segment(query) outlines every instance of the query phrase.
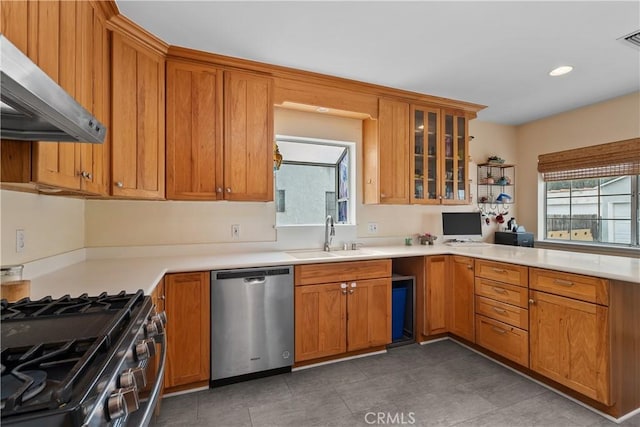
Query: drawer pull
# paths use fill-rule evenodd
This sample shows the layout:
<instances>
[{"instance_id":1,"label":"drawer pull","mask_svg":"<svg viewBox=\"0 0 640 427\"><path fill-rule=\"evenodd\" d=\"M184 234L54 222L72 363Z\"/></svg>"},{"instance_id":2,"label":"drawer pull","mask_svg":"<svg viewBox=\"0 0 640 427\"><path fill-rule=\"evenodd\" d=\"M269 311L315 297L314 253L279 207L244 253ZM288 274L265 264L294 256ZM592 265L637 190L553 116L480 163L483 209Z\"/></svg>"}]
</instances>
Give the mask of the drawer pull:
<instances>
[{"instance_id":1,"label":"drawer pull","mask_svg":"<svg viewBox=\"0 0 640 427\"><path fill-rule=\"evenodd\" d=\"M495 332L501 334L505 334L507 331L497 327L493 326L492 329Z\"/></svg>"},{"instance_id":2,"label":"drawer pull","mask_svg":"<svg viewBox=\"0 0 640 427\"><path fill-rule=\"evenodd\" d=\"M559 279L554 279L554 283L563 286L570 287L574 285L574 283L570 281Z\"/></svg>"},{"instance_id":3,"label":"drawer pull","mask_svg":"<svg viewBox=\"0 0 640 427\"><path fill-rule=\"evenodd\" d=\"M497 293L504 294L508 293L507 292L506 290L502 288L492 287L492 290Z\"/></svg>"},{"instance_id":4,"label":"drawer pull","mask_svg":"<svg viewBox=\"0 0 640 427\"><path fill-rule=\"evenodd\" d=\"M492 268L493 271L497 273L506 273L507 271L508 270L496 268Z\"/></svg>"},{"instance_id":5,"label":"drawer pull","mask_svg":"<svg viewBox=\"0 0 640 427\"><path fill-rule=\"evenodd\" d=\"M496 306L492 307L492 309L496 312L500 314L507 314L507 311L498 307L494 307Z\"/></svg>"}]
</instances>

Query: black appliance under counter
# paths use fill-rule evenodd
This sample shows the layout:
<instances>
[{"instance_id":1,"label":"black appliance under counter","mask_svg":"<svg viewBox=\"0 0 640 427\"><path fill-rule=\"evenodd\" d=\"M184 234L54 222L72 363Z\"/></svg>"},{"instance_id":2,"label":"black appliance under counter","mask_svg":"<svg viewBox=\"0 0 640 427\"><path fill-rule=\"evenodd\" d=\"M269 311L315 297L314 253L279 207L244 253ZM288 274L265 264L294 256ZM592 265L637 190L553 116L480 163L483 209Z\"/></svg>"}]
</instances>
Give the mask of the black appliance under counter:
<instances>
[{"instance_id":1,"label":"black appliance under counter","mask_svg":"<svg viewBox=\"0 0 640 427\"><path fill-rule=\"evenodd\" d=\"M501 232L497 231L499 232L495 232L495 244L509 245L514 246L530 247L534 247L534 238L533 233L523 232Z\"/></svg>"}]
</instances>

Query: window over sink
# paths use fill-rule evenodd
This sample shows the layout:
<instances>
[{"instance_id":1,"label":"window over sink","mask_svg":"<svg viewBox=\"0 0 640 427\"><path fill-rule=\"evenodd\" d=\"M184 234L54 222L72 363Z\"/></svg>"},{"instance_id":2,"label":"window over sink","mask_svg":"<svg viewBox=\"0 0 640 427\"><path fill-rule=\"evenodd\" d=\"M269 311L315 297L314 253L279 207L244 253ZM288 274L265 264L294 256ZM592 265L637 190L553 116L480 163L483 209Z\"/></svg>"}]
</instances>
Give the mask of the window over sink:
<instances>
[{"instance_id":1,"label":"window over sink","mask_svg":"<svg viewBox=\"0 0 640 427\"><path fill-rule=\"evenodd\" d=\"M296 137L276 136L276 142L283 159L280 168L274 172L275 194L277 193L276 226L299 225L324 225L327 215L332 215L336 224L355 224L355 143L350 142Z\"/></svg>"}]
</instances>

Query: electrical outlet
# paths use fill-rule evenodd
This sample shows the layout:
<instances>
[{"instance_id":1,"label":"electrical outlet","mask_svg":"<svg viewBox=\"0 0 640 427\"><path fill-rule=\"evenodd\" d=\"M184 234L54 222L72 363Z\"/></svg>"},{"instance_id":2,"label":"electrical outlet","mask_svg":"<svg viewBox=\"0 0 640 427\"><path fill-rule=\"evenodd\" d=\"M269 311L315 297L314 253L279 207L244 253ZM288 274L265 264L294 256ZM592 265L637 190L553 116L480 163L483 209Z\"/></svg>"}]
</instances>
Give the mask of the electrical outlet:
<instances>
[{"instance_id":1,"label":"electrical outlet","mask_svg":"<svg viewBox=\"0 0 640 427\"><path fill-rule=\"evenodd\" d=\"M371 234L377 234L378 230L378 226L377 223L370 222L369 224L368 222L368 233Z\"/></svg>"},{"instance_id":2,"label":"electrical outlet","mask_svg":"<svg viewBox=\"0 0 640 427\"><path fill-rule=\"evenodd\" d=\"M240 239L240 225L238 224L233 224L231 227L231 233L232 239Z\"/></svg>"},{"instance_id":3,"label":"electrical outlet","mask_svg":"<svg viewBox=\"0 0 640 427\"><path fill-rule=\"evenodd\" d=\"M24 229L16 229L16 252L23 252L25 248L25 233Z\"/></svg>"}]
</instances>

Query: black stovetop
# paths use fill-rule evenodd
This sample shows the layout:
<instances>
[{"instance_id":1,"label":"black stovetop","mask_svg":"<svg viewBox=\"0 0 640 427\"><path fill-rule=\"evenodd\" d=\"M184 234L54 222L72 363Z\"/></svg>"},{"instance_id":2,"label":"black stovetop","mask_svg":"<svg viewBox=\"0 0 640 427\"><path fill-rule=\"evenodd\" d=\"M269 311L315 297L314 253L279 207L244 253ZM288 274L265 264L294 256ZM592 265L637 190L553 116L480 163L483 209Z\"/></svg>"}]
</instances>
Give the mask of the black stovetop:
<instances>
[{"instance_id":1,"label":"black stovetop","mask_svg":"<svg viewBox=\"0 0 640 427\"><path fill-rule=\"evenodd\" d=\"M83 402L116 350L116 342L131 326L132 320L142 308L145 298L141 290L134 294L120 293L116 295L103 294L92 297L85 295L74 298L67 296L58 299L46 298L35 301L24 299L11 304L2 299L0 306L1 349L0 358L2 374L2 400L0 405L3 424L15 416L62 409L66 412L73 412L75 404Z\"/></svg>"}]
</instances>

